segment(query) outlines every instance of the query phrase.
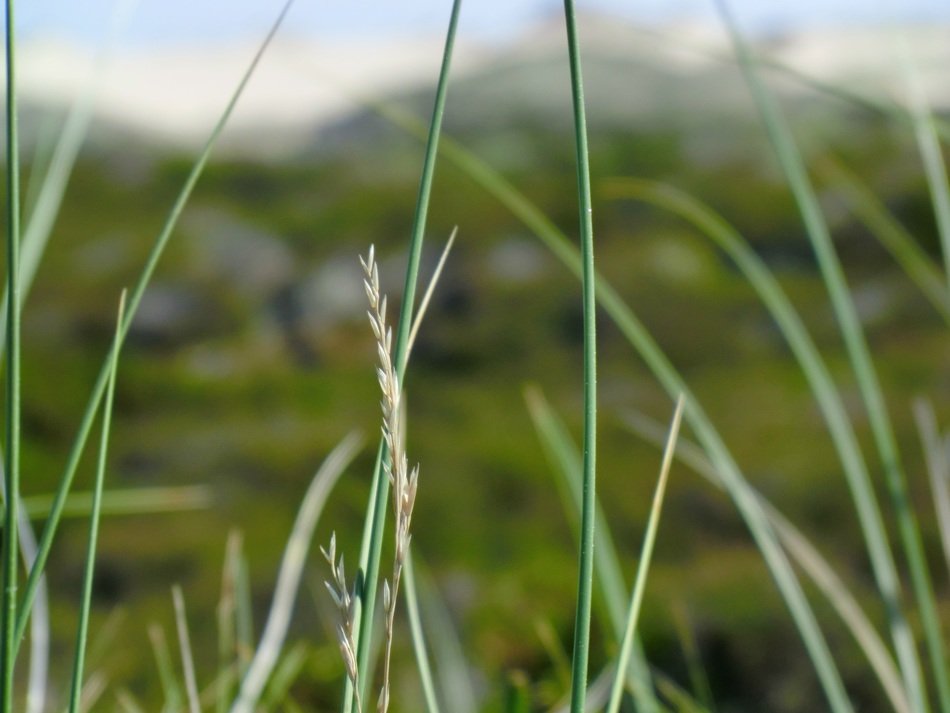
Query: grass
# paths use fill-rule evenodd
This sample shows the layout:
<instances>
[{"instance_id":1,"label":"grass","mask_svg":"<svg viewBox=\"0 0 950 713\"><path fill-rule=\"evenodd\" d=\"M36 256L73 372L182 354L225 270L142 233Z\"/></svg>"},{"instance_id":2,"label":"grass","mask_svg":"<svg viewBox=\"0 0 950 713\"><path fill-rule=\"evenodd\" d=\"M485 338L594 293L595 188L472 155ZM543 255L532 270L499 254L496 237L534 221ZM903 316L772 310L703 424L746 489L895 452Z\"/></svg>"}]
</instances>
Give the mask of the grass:
<instances>
[{"instance_id":1,"label":"grass","mask_svg":"<svg viewBox=\"0 0 950 713\"><path fill-rule=\"evenodd\" d=\"M149 627L156 662L149 675L161 691L162 710L706 711L744 704L717 700L725 684L676 604L687 675L670 670L655 632L664 627L662 594L651 600L647 582L666 594L688 564L672 574L654 546L673 548L687 525L684 488L670 493L663 537L656 539L669 474L677 458L713 482L738 512L743 548L754 547L797 637L783 638L782 663L791 661L810 689L797 708L855 711L871 689L876 708L904 713L950 712L949 686L940 596L947 587L926 549L950 542L939 516L939 539L920 529L935 518L919 508L924 465L937 512L947 513L946 437L928 400L917 401L917 429L923 458L908 458L901 422L885 398L887 354L875 352L817 189L790 126L760 73L775 64L756 57L720 3L742 72L759 111L790 203L796 205L816 268L806 302L835 316L830 327L810 315L790 277L758 252L762 247L694 194L669 184L628 175L600 182L589 147L577 16L565 0L577 202L542 208L516 175L506 175L461 141L442 135L461 2L453 3L428 125L385 105L374 108L393 123L424 139L395 328L389 326L382 278L385 259L397 249L394 240L362 260L382 394L382 438L374 459L360 454L353 435L331 450L301 499L294 524L265 525L286 545L272 585L250 580L248 552L266 545L259 537L230 536L215 621L185 615L185 587L174 585L176 654L158 624ZM55 573L54 545L66 514L89 516L67 708L82 711L103 693L106 675L91 666L87 651L100 565L99 519L105 514L205 505L206 489L105 491L111 424L128 377L119 379L119 351L229 116L291 4L287 2L196 158L126 298L65 466L52 496L20 498L20 312L63 198L82 133L71 120L31 191L36 198L23 235L30 268L21 273L13 4L7 0L7 304L1 713L21 710L21 699L32 713L44 710L44 693L60 687L35 677L25 696L14 665L30 622L42 621L43 579ZM682 232L650 241L635 236L649 205L651 225L690 225L690 238L729 265L730 274L704 294L727 303L737 299L737 275L793 358L785 375L808 386L824 422L812 430L830 443L827 470L842 474L858 522L847 554L872 574L863 580L842 569L834 557L847 548L784 514L783 491L749 466L759 413L736 414L710 401L701 366L687 362L664 344L678 338L697 348L702 317L683 321L681 310L658 312L668 319L643 317L652 297L649 271L635 264L653 255L674 255L674 274L689 276L688 252L656 252ZM420 301L424 237L441 193L435 179L437 163L453 169L456 184L479 196L476 216L490 222L506 210L566 270L554 287L500 298L513 332L544 331L544 320L526 304L570 304L559 326L565 349L547 344L521 360L513 337L486 358L508 362L498 380L509 395L522 367L539 369L545 388L524 391L529 416L540 444L505 432L512 417L479 390L478 358L465 364L464 345L473 352L489 339L478 309L488 287L466 294L467 231L481 227L460 221ZM430 580L422 555L442 536L481 551L515 617L530 620L542 643L492 698L473 679L466 632L456 630L455 602L441 592L447 567ZM818 161L818 172L845 192L850 209L871 230L942 331L947 325L946 254L942 263L838 160ZM657 409L679 400L669 429L641 417L627 419L638 435L663 448L660 478L643 527L617 517L651 500L638 478L606 483L612 497L597 492L598 470L638 473L649 458L626 459L643 446L626 433L598 430L598 362L608 364L608 379L600 382L612 408L631 399L611 392L619 374L631 369L631 346L644 366L637 389ZM938 240L946 253L946 176L941 152L942 125L921 100L911 111L874 105L903 131L914 131ZM327 513L351 538L362 520L362 542L355 572L343 568L348 543L334 535L324 553L329 575L304 576L323 510L338 482L340 508L352 521ZM91 494L71 492L95 419L102 418L99 454ZM597 247L601 271L594 270L594 199L607 216L637 202L623 233L607 217ZM541 591L509 585L533 565L557 582L552 606ZM45 527L32 556L15 528L39 511ZM326 637L302 623L308 584L317 611L329 610ZM532 519L559 492L571 537L557 524ZM504 474L480 489L472 483L493 447L510 449L483 470ZM136 691L116 686L115 702L124 711L149 710ZM253 434L279 451L283 428L254 421ZM546 456L553 478L532 483L518 477ZM345 374L334 392L351 399L369 390ZM341 352L367 341L344 328L333 336ZM484 541L468 542L462 515L481 521ZM41 633L34 634L31 670L43 672ZM503 559L520 547L525 571L506 571ZM598 438L623 453L597 465ZM217 629L213 665L200 653L210 629ZM863 106L849 89L811 84ZM135 370L134 343L122 354L122 372ZM699 559L721 534L700 532ZM393 551L390 577L378 586L387 547ZM752 607L745 592L731 593L727 606ZM258 638L253 622L266 597L269 607ZM491 533L507 506L511 531ZM778 711L795 709L797 699L775 695ZM567 217L577 213L579 242L569 238ZM29 563L25 586L20 588L19 548ZM442 430L425 426L425 412L441 415ZM933 370L925 373L933 401L940 404ZM576 565L573 595L561 564ZM840 497L822 505L844 520ZM368 483L342 476L358 468L371 475ZM494 497L494 511L482 508L475 493ZM623 570L637 562L629 594ZM856 642L839 654L844 631ZM496 430L466 427L485 418ZM580 452L570 432L581 422ZM318 579L327 576L332 607Z\"/></svg>"}]
</instances>

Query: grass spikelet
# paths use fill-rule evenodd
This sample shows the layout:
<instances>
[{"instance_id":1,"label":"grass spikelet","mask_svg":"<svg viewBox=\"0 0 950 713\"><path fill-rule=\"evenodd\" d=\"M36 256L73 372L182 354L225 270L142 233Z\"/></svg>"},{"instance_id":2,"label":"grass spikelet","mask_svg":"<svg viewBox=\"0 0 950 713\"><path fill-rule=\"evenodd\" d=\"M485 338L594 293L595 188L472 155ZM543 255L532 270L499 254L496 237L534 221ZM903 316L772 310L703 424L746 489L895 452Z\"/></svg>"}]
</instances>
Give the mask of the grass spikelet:
<instances>
[{"instance_id":1,"label":"grass spikelet","mask_svg":"<svg viewBox=\"0 0 950 713\"><path fill-rule=\"evenodd\" d=\"M383 681L377 708L380 713L387 711L390 697L390 668L394 621L399 584L411 540L410 527L417 489L419 469L417 465L410 470L405 449L405 416L402 404L402 395L392 353L392 332L386 323L386 299L380 290L378 270L374 250L371 246L366 259L359 258L365 274L364 284L370 304L369 320L377 341L379 364L377 375L382 394L381 407L383 417L382 432L390 457L383 465L392 489L392 504L395 520L394 558L392 580L384 583L383 602L386 620L384 637Z\"/></svg>"}]
</instances>

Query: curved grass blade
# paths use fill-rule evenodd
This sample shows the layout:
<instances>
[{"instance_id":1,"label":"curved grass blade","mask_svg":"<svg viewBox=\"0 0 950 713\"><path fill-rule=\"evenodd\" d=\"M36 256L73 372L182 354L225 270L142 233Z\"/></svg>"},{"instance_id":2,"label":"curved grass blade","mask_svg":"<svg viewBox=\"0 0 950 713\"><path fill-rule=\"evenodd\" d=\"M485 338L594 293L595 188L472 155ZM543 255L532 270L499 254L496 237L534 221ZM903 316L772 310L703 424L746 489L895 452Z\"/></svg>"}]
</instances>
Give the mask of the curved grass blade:
<instances>
[{"instance_id":1,"label":"curved grass blade","mask_svg":"<svg viewBox=\"0 0 950 713\"><path fill-rule=\"evenodd\" d=\"M707 206L685 193L665 184L635 179L620 179L608 183L608 195L638 199L672 212L687 221L708 237L734 261L772 315L801 367L825 420L843 468L856 510L880 595L885 605L892 637L901 663L905 687L912 692L915 684L922 685L923 677L913 638L903 606L899 576L874 488L854 430L841 397L828 369L796 310L768 268L736 230Z\"/></svg>"},{"instance_id":2,"label":"curved grass blade","mask_svg":"<svg viewBox=\"0 0 950 713\"><path fill-rule=\"evenodd\" d=\"M106 40L97 54L92 71L79 97L71 107L50 155L48 165L36 174L43 177L35 186L35 199L30 202L31 207L23 231L20 270L19 306L21 310L31 287L60 210L64 196L81 148L87 136L102 77L106 71L114 42L130 16L134 2L119 0L114 7ZM6 332L9 289L5 284L0 311L0 335Z\"/></svg>"},{"instance_id":3,"label":"curved grass blade","mask_svg":"<svg viewBox=\"0 0 950 713\"><path fill-rule=\"evenodd\" d=\"M263 41L213 129L203 149L193 166L153 246L138 280L130 293L127 310L120 330L122 341L128 332L144 293L184 208L208 161L212 150L265 51L294 1L286 0L280 13ZM111 354L102 366L85 411L60 481L40 542L37 559L30 572L16 619L15 649L23 637L38 583L46 564L72 482L91 430L95 413L104 394L111 365Z\"/></svg>"},{"instance_id":4,"label":"curved grass blade","mask_svg":"<svg viewBox=\"0 0 950 713\"><path fill-rule=\"evenodd\" d=\"M102 413L101 435L90 518L90 528L82 595L80 606L73 673L69 709L69 713L78 713L80 707L86 651L86 647L98 537L98 531L101 513L101 504L107 457L116 380L121 344L119 325L121 325L125 306L126 292L122 291L118 310L116 331L112 348L111 366Z\"/></svg>"},{"instance_id":5,"label":"curved grass blade","mask_svg":"<svg viewBox=\"0 0 950 713\"><path fill-rule=\"evenodd\" d=\"M797 579L738 467L713 425L687 387L685 382L642 324L602 275L597 278L597 300L671 396L685 394L688 406L684 416L722 473L729 492L754 538L802 636L833 710L839 712L852 710L835 664L817 622ZM504 205L535 234L568 269L579 277L582 271L581 258L570 242L551 220L501 175L456 142L446 139L440 145L443 155ZM388 107L383 113L413 134L416 122Z\"/></svg>"},{"instance_id":6,"label":"curved grass blade","mask_svg":"<svg viewBox=\"0 0 950 713\"><path fill-rule=\"evenodd\" d=\"M941 437L932 405L927 399L919 398L914 401L914 413L926 462L937 513L937 522L940 533L944 557L950 571L950 459L946 440Z\"/></svg>"},{"instance_id":7,"label":"curved grass blade","mask_svg":"<svg viewBox=\"0 0 950 713\"><path fill-rule=\"evenodd\" d=\"M607 708L608 713L618 713L626 679L625 673L630 659L648 572L653 550L667 482L678 438L683 408L683 400L682 395L677 402L664 451L659 481L657 485L650 513L639 560L624 633L618 658L617 669Z\"/></svg>"},{"instance_id":8,"label":"curved grass blade","mask_svg":"<svg viewBox=\"0 0 950 713\"><path fill-rule=\"evenodd\" d=\"M903 62L907 85L910 91L911 111L915 136L921 156L936 220L944 261L944 271L948 289L950 289L950 185L933 115L916 72L911 62L906 42L902 46Z\"/></svg>"},{"instance_id":9,"label":"curved grass blade","mask_svg":"<svg viewBox=\"0 0 950 713\"><path fill-rule=\"evenodd\" d=\"M828 179L847 201L853 213L890 253L950 327L950 292L946 289L939 269L906 229L888 211L885 205L862 183L857 175L832 158L826 156L818 159L815 166L818 174Z\"/></svg>"},{"instance_id":10,"label":"curved grass blade","mask_svg":"<svg viewBox=\"0 0 950 713\"><path fill-rule=\"evenodd\" d=\"M523 392L533 424L554 471L558 476L566 511L572 515L573 524L579 527L579 516L582 505L582 460L565 426L557 417L539 389L530 386ZM598 506L596 516L599 525L595 530L594 563L600 591L609 623L608 628L620 643L624 636L625 602L628 596L618 555L603 511ZM638 640L625 675L633 682L638 709L645 712L658 710L658 703L655 697L648 664Z\"/></svg>"},{"instance_id":11,"label":"curved grass blade","mask_svg":"<svg viewBox=\"0 0 950 713\"><path fill-rule=\"evenodd\" d=\"M867 657L891 704L897 713L910 713L912 709L901 677L892 655L861 607L834 569L812 544L807 537L758 491L754 491L784 547L826 597ZM725 489L720 477L699 446L681 437L676 454L676 458L696 472L717 488ZM666 426L638 414L628 414L625 421L632 432L659 448L663 448L666 435Z\"/></svg>"},{"instance_id":12,"label":"curved grass blade","mask_svg":"<svg viewBox=\"0 0 950 713\"><path fill-rule=\"evenodd\" d=\"M422 247L445 105L452 57L462 0L453 0L432 116L430 124L409 249L409 255L393 357L399 382L404 386L408 339L411 326ZM371 651L376 596L378 585L380 560L389 494L389 483L384 473L383 465L387 455L384 444L381 440L378 452L359 565L364 575L364 585L359 593L354 635L357 639L357 669L362 672L360 699L366 700L368 682L369 659ZM343 713L352 713L355 700L352 684L347 682L344 692Z\"/></svg>"},{"instance_id":13,"label":"curved grass blade","mask_svg":"<svg viewBox=\"0 0 950 713\"><path fill-rule=\"evenodd\" d=\"M331 490L357 453L361 438L353 432L342 440L326 458L315 475L303 499L283 555L268 619L250 665L241 683L239 694L230 709L231 713L252 713L278 660L289 626L292 612L313 532Z\"/></svg>"},{"instance_id":14,"label":"curved grass blade","mask_svg":"<svg viewBox=\"0 0 950 713\"><path fill-rule=\"evenodd\" d=\"M406 555L404 577L405 597L412 641L420 676L420 680L427 709L430 713L438 713L441 709L439 705L434 683L432 669L428 654L425 636L421 620L412 553L411 548Z\"/></svg>"},{"instance_id":15,"label":"curved grass blade","mask_svg":"<svg viewBox=\"0 0 950 713\"><path fill-rule=\"evenodd\" d=\"M779 107L759 78L745 40L740 34L724 0L717 0L717 7L730 34L743 73L759 111L780 165L795 199L814 251L839 324L845 345L866 409L878 454L884 469L885 481L896 517L901 540L909 565L915 596L923 624L924 636L931 661L941 712L950 713L950 678L938 611L918 525L908 497L906 481L893 428L870 352L839 260L833 246L829 230L801 156ZM909 694L916 710L927 711L926 688L915 680Z\"/></svg>"},{"instance_id":16,"label":"curved grass blade","mask_svg":"<svg viewBox=\"0 0 950 713\"><path fill-rule=\"evenodd\" d=\"M430 576L426 576L427 570L421 561L414 578L407 578L407 583L412 579L417 584L422 618L431 634L432 648L439 665L436 672L446 709L456 713L476 713L478 699L474 684L471 678L457 627L453 621L445 601Z\"/></svg>"},{"instance_id":17,"label":"curved grass blade","mask_svg":"<svg viewBox=\"0 0 950 713\"><path fill-rule=\"evenodd\" d=\"M592 606L594 529L596 516L596 412L597 402L596 379L596 275L594 269L593 229L586 119L581 62L577 36L576 19L573 0L564 0L564 5L573 103L582 266L584 409L583 462L583 488L577 604L572 657L572 682L571 713L584 713L587 689L591 610Z\"/></svg>"}]
</instances>

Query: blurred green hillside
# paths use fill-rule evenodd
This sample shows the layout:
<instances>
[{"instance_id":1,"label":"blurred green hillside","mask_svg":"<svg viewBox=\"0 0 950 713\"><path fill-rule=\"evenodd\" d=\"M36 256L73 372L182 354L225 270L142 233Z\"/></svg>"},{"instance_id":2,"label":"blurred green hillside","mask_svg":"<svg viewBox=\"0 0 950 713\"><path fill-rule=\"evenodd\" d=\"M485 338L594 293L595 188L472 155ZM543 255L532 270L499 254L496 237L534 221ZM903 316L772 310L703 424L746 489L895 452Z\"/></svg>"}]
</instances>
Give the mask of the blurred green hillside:
<instances>
[{"instance_id":1,"label":"blurred green hillside","mask_svg":"<svg viewBox=\"0 0 950 713\"><path fill-rule=\"evenodd\" d=\"M258 617L265 613L283 545L308 479L332 445L356 427L372 442L380 431L374 352L357 256L376 244L384 289L397 303L422 154L417 140L370 111L323 131L293 159L218 158L203 177L135 322L119 375L109 487L206 484L214 495L210 508L179 513L112 517L103 522L92 635L119 609L125 614L96 666L152 703L160 697L145 627L155 619L171 629L170 585L183 584L201 676L215 672L215 611L227 532L243 531ZM551 704L561 689L548 638L570 649L576 558L571 526L524 404L523 386L537 384L579 438L582 416L580 285L514 217L455 166L443 161L437 172L423 266L427 276L454 225L460 233L414 350L407 383L409 451L422 470L412 543L449 605L492 711L511 671L527 672L538 711ZM692 192L733 222L778 275L833 369L858 425L865 425L834 318L796 212L759 129L740 111L737 118L676 113L667 121L604 121L592 135L597 263L681 370L755 485L810 535L880 622L861 539L831 442L798 368L764 308L728 258L683 222L650 206L608 197L602 181L623 175L660 180ZM80 160L24 317L24 491L28 496L53 490L88 391L110 342L118 292L133 281L190 166L191 157L145 149L127 139L96 141ZM729 500L679 464L673 472L640 628L651 664L685 686L689 682L674 615L685 611L722 711L815 711L821 695L795 630L757 552ZM822 168L831 157L853 171L936 259L939 242L911 131L877 114L830 99L813 98L793 111L889 398L935 572L941 573L939 543L910 403L919 394L932 399L944 424L950 416L950 350L945 323L851 210L845 191ZM673 406L607 318L599 323L601 378L600 495L631 577L660 455L625 425L634 411L665 423ZM543 122L547 109L501 112L485 122L465 107L497 101L469 82L452 89L447 131L502 173L569 235L576 234L574 148L562 122ZM292 637L313 645L292 695L307 710L330 710L341 679L322 560L316 555L300 598ZM374 456L369 445L335 492L317 535L323 543L335 529L343 551L355 562ZM68 647L85 546L86 522L73 520L54 550L50 570L58 651ZM884 710L884 702L845 631L831 624L829 638L861 711ZM412 702L411 656L403 636L398 686ZM422 94L397 101L412 112L432 99ZM948 579L940 573L935 584L947 615ZM88 458L78 486L89 487L93 458Z\"/></svg>"}]
</instances>

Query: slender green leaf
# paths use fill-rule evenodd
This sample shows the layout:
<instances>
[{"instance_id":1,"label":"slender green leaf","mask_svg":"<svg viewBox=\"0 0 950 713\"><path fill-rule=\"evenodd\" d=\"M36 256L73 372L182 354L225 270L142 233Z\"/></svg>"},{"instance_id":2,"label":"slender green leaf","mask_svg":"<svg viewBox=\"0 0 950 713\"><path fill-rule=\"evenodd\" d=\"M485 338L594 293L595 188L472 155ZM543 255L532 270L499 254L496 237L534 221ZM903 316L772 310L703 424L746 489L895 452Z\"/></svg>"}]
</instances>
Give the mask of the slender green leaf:
<instances>
[{"instance_id":1,"label":"slender green leaf","mask_svg":"<svg viewBox=\"0 0 950 713\"><path fill-rule=\"evenodd\" d=\"M102 411L101 435L90 518L90 529L79 616L69 709L70 713L78 713L80 707L86 651L86 644L92 597L93 578L96 557L103 487L104 483L117 370L121 345L120 331L125 305L126 294L124 290L120 299L108 384Z\"/></svg>"},{"instance_id":2,"label":"slender green leaf","mask_svg":"<svg viewBox=\"0 0 950 713\"><path fill-rule=\"evenodd\" d=\"M657 485L641 550L623 638L617 664L617 670L607 709L608 713L618 713L626 678L625 672L629 664L648 572L654 546L666 485L679 433L684 399L680 397L676 406L664 452L659 481Z\"/></svg>"},{"instance_id":3,"label":"slender green leaf","mask_svg":"<svg viewBox=\"0 0 950 713\"><path fill-rule=\"evenodd\" d=\"M408 338L411 329L420 260L445 106L452 57L462 0L453 0L432 116L430 121L424 162L417 199L399 320L397 327L393 357L399 382L404 388ZM389 490L389 483L384 473L383 465L388 455L381 440L376 462L370 501L361 549L359 566L364 576L364 584L358 598L358 610L353 632L357 642L357 667L361 674L359 699L366 700L368 681L369 659L372 647L375 600L378 587L379 569ZM352 713L355 704L353 686L347 680L343 698L343 713Z\"/></svg>"}]
</instances>

